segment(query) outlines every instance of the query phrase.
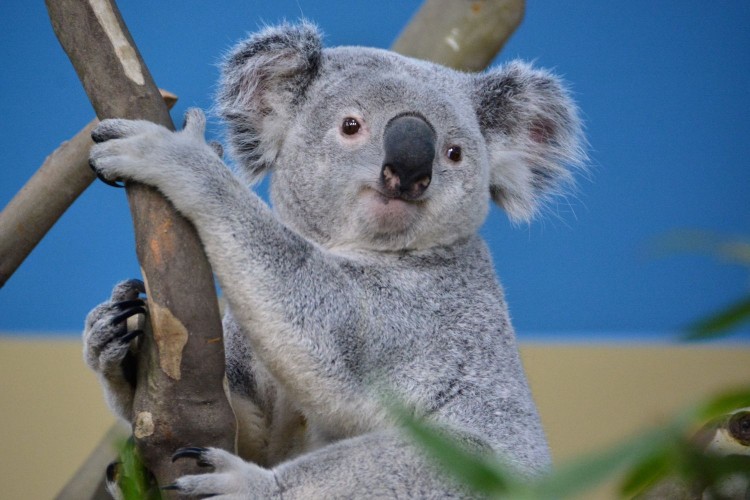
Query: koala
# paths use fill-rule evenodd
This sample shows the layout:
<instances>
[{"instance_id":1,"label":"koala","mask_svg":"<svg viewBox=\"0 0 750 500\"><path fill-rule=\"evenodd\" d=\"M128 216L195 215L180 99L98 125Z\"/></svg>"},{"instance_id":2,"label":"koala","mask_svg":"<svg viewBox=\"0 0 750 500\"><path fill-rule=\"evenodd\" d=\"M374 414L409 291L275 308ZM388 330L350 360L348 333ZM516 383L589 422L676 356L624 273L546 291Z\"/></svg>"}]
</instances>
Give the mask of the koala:
<instances>
[{"instance_id":1,"label":"koala","mask_svg":"<svg viewBox=\"0 0 750 500\"><path fill-rule=\"evenodd\" d=\"M382 394L394 394L414 417L449 430L466 449L496 455L524 479L545 472L551 464L548 447L526 379L504 297L487 247L478 234L492 199L515 221L530 221L548 196L570 181L572 168L582 163L581 127L576 106L560 81L550 73L517 61L481 74L465 73L379 49L359 47L323 48L318 29L305 21L266 28L238 44L223 61L216 109L226 122L229 148L240 173L234 173L204 139L205 116L199 109L188 110L183 130L176 133L146 121L104 120L93 131L92 167L102 178L154 185L195 226L228 304L224 322L226 373L239 426L238 456L215 448L186 448L175 453L214 466L210 472L182 477L168 487L188 495L217 495L221 498L460 497L472 494L445 477L404 434ZM101 378L110 405L121 418L131 419L133 387L127 368L133 361L128 347L136 333L126 330L124 318L145 311L140 282L131 280L115 286L111 299L89 313L84 333L85 359ZM251 184L269 173L271 208L251 190Z\"/></svg>"}]
</instances>

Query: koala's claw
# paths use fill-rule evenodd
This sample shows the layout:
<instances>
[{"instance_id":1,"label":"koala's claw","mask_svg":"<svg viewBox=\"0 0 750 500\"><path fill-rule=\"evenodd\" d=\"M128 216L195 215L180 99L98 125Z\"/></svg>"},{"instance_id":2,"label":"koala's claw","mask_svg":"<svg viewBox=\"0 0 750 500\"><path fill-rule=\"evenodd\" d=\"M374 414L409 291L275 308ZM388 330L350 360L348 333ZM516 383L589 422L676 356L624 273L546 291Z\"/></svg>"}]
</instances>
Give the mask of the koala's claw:
<instances>
[{"instance_id":1,"label":"koala's claw","mask_svg":"<svg viewBox=\"0 0 750 500\"><path fill-rule=\"evenodd\" d=\"M139 330L134 330L124 335L119 339L121 344L127 344L137 337L143 334L144 332L143 330L137 329Z\"/></svg>"},{"instance_id":2,"label":"koala's claw","mask_svg":"<svg viewBox=\"0 0 750 500\"><path fill-rule=\"evenodd\" d=\"M121 310L126 310L124 309L134 307L136 306L145 307L145 303L144 299L138 298L139 299L128 300L124 300L114 303L113 306L114 307Z\"/></svg>"},{"instance_id":3,"label":"koala's claw","mask_svg":"<svg viewBox=\"0 0 750 500\"><path fill-rule=\"evenodd\" d=\"M195 459L198 466L205 467L210 467L213 465L205 458L205 454L208 450L207 448L197 447L187 447L178 449L171 457L172 463L181 458L190 458Z\"/></svg>"},{"instance_id":4,"label":"koala's claw","mask_svg":"<svg viewBox=\"0 0 750 500\"><path fill-rule=\"evenodd\" d=\"M113 483L117 481L119 470L122 464L120 461L114 461L109 463L105 471L105 476L108 481Z\"/></svg>"},{"instance_id":5,"label":"koala's claw","mask_svg":"<svg viewBox=\"0 0 750 500\"><path fill-rule=\"evenodd\" d=\"M112 181L106 178L99 172L95 166L94 162L90 160L89 162L89 166L96 175L99 180L110 186L118 188L125 188L125 184L120 181Z\"/></svg>"},{"instance_id":6,"label":"koala's claw","mask_svg":"<svg viewBox=\"0 0 750 500\"><path fill-rule=\"evenodd\" d=\"M145 306L141 305L140 306L130 307L122 312L116 315L111 318L110 323L113 326L118 324L132 316L139 314L146 314L147 310ZM114 306L117 307L117 305Z\"/></svg>"}]
</instances>

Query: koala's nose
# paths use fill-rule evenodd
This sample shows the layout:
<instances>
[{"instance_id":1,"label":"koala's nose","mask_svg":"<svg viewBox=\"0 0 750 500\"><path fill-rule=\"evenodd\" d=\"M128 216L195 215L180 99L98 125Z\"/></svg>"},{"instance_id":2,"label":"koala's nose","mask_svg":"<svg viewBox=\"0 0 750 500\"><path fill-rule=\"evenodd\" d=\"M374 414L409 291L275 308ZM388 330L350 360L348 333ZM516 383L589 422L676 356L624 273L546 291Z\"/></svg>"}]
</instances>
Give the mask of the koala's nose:
<instances>
[{"instance_id":1,"label":"koala's nose","mask_svg":"<svg viewBox=\"0 0 750 500\"><path fill-rule=\"evenodd\" d=\"M431 182L432 166L435 154L435 133L433 129L423 118L412 115L402 115L391 120L387 125L384 132L384 142L385 156L381 174L381 181L387 193L410 199L416 199L423 194Z\"/></svg>"}]
</instances>

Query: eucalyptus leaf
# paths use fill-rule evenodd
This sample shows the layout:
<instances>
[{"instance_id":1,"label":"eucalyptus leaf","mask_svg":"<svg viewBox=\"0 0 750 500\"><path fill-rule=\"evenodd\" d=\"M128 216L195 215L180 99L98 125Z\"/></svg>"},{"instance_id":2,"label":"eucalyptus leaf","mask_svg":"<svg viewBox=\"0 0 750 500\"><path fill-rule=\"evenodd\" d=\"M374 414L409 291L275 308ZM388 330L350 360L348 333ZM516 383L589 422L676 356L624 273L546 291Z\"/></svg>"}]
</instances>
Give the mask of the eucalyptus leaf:
<instances>
[{"instance_id":1,"label":"eucalyptus leaf","mask_svg":"<svg viewBox=\"0 0 750 500\"><path fill-rule=\"evenodd\" d=\"M600 452L593 453L560 466L551 474L540 479L536 484L532 485L532 490L537 498L561 498L580 493L598 484L608 477L628 466L642 462L672 446L678 435L678 428L673 425L656 428Z\"/></svg>"},{"instance_id":2,"label":"eucalyptus leaf","mask_svg":"<svg viewBox=\"0 0 750 500\"><path fill-rule=\"evenodd\" d=\"M685 340L703 340L713 338L724 335L731 329L750 319L750 294L724 309L694 324L688 328L688 333L682 338Z\"/></svg>"},{"instance_id":3,"label":"eucalyptus leaf","mask_svg":"<svg viewBox=\"0 0 750 500\"><path fill-rule=\"evenodd\" d=\"M739 409L750 407L750 385L736 389L728 390L713 397L704 403L697 406L694 417L693 418L695 422L704 422L716 419L722 417Z\"/></svg>"},{"instance_id":4,"label":"eucalyptus leaf","mask_svg":"<svg viewBox=\"0 0 750 500\"><path fill-rule=\"evenodd\" d=\"M509 492L513 487L509 478L510 472L497 461L491 460L480 455L471 453L459 445L455 440L448 437L445 433L400 411L403 425L420 445L428 452L429 456L440 464L444 469L452 474L456 479L478 492L490 495L498 495Z\"/></svg>"},{"instance_id":5,"label":"eucalyptus leaf","mask_svg":"<svg viewBox=\"0 0 750 500\"><path fill-rule=\"evenodd\" d=\"M675 450L671 447L665 447L664 449L658 450L655 454L640 461L629 471L622 483L620 489L622 496L630 498L641 494L669 476L676 473Z\"/></svg>"}]
</instances>

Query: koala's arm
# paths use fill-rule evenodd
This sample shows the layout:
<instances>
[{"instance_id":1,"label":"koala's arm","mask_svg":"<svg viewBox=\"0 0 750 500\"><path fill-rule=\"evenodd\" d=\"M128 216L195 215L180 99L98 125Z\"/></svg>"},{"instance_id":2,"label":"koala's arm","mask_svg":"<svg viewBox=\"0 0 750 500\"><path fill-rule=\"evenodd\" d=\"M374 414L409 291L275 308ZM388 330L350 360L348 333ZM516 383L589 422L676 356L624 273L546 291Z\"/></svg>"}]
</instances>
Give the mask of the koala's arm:
<instances>
[{"instance_id":1,"label":"koala's arm","mask_svg":"<svg viewBox=\"0 0 750 500\"><path fill-rule=\"evenodd\" d=\"M358 295L357 286L329 255L279 222L266 204L233 175L203 138L205 119L200 111L192 110L188 113L185 130L175 133L145 121L105 120L95 130L93 136L98 143L92 150L91 163L98 172L107 178L132 180L157 187L195 225L236 320L250 336L252 348L272 373L284 382L285 390L309 412L319 417L340 435L353 435L372 428L383 416L377 405L364 396L364 391L346 368L342 347L335 343L340 333L357 328L366 320ZM338 394L341 404L331 412L329 394Z\"/></svg>"}]
</instances>

